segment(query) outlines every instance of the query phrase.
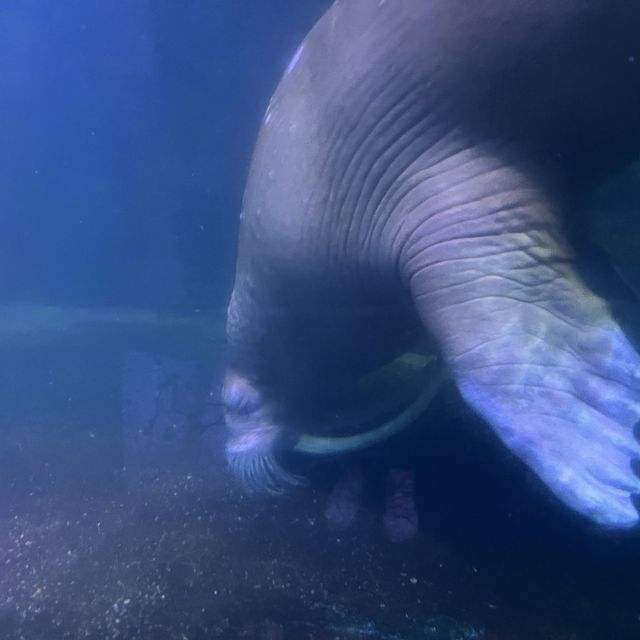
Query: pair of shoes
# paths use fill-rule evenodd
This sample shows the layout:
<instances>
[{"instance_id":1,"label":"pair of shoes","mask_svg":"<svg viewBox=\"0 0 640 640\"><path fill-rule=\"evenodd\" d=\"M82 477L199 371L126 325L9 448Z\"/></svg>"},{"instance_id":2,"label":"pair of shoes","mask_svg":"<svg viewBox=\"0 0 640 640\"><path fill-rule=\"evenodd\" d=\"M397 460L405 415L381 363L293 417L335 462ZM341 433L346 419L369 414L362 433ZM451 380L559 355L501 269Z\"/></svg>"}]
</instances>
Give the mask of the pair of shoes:
<instances>
[{"instance_id":1,"label":"pair of shoes","mask_svg":"<svg viewBox=\"0 0 640 640\"><path fill-rule=\"evenodd\" d=\"M404 542L414 537L418 529L418 514L414 498L415 482L413 471L404 469L390 469L387 479L386 498L383 519L383 528L386 538L393 543ZM358 464L348 470L336 483L327 501L325 515L329 528L334 531L344 531L353 526L357 519L364 485L364 475L362 469Z\"/></svg>"}]
</instances>

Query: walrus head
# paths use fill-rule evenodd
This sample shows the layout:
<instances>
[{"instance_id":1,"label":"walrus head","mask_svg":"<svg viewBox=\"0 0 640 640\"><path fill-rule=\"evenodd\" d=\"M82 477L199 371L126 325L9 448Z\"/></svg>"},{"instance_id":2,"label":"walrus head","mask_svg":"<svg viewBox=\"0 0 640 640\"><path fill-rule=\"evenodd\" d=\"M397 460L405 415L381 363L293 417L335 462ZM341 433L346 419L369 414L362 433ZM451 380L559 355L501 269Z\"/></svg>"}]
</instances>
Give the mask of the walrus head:
<instances>
[{"instance_id":1,"label":"walrus head","mask_svg":"<svg viewBox=\"0 0 640 640\"><path fill-rule=\"evenodd\" d=\"M317 425L304 421L303 414L293 418L255 380L231 370L227 373L222 392L222 399L228 432L226 455L231 469L248 491L275 494L280 494L301 482L301 478L287 471L278 460L286 451L315 456L335 455L366 448L391 437L411 424L425 411L444 378L444 371L435 358L427 358L415 354L407 353L358 380L348 393L353 403L349 405L334 406L330 409L331 421L326 413ZM297 430L291 425L300 423L306 426Z\"/></svg>"}]
</instances>

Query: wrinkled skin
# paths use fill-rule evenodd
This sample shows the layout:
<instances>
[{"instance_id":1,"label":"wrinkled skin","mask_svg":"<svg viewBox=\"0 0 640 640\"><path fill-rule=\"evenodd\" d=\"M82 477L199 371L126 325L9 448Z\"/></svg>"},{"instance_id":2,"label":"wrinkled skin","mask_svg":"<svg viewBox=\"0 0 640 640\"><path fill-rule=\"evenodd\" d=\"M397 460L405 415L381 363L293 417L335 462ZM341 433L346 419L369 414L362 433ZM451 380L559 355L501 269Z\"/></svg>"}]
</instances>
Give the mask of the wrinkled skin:
<instances>
[{"instance_id":1,"label":"wrinkled skin","mask_svg":"<svg viewBox=\"0 0 640 640\"><path fill-rule=\"evenodd\" d=\"M638 523L634 494L640 492L634 424L640 419L640 358L612 317L605 302L589 290L576 271L574 253L565 236L565 225L580 224L583 198L613 172L624 169L640 152L640 3L629 0L476 0L339 0L315 26L291 62L267 110L253 160L243 206L237 275L227 323L231 357L224 394L231 459L243 477L276 485L283 480L272 456L296 432L305 410L416 340L415 327L434 338L465 400L491 425L508 448L530 466L561 501L598 523L621 528Z\"/></svg>"}]
</instances>

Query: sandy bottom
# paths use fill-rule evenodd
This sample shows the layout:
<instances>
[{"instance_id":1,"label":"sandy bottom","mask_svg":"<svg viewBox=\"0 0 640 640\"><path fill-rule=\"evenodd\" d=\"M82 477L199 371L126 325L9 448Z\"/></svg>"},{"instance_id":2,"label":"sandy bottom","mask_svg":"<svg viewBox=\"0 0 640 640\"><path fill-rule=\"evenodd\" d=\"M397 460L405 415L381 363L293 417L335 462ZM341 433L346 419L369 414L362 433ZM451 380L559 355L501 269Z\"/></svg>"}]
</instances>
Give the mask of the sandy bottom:
<instances>
[{"instance_id":1,"label":"sandy bottom","mask_svg":"<svg viewBox=\"0 0 640 640\"><path fill-rule=\"evenodd\" d=\"M0 376L0 636L1 640L113 639L195 640L217 638L295 639L464 640L479 638L502 640L631 640L640 637L640 539L596 531L564 511L487 433L485 428L461 406L453 390L444 393L432 410L430 421L440 423L426 440L424 461L417 471L420 532L413 541L395 546L384 539L376 491L367 497L354 528L340 534L328 530L323 514L335 464L315 468L309 485L282 500L245 497L228 475L222 458L223 428L213 423L204 435L178 447L175 458L162 468L124 469L118 373L119 354L133 344L92 334L81 339L60 336L11 344L2 348L3 372ZM188 356L214 357L214 350L170 343Z\"/></svg>"}]
</instances>

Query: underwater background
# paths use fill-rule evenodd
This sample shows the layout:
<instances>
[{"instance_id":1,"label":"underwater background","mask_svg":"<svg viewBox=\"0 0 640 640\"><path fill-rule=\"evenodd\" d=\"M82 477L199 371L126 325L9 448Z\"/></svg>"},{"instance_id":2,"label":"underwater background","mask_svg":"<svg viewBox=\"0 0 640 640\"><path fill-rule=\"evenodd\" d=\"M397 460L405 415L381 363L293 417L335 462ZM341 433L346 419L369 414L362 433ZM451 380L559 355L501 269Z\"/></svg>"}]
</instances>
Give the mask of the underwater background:
<instances>
[{"instance_id":1,"label":"underwater background","mask_svg":"<svg viewBox=\"0 0 640 640\"><path fill-rule=\"evenodd\" d=\"M447 383L407 439L419 524L417 533L398 543L383 524L388 465L380 453L358 460L330 460L306 470L310 482L283 498L247 496L227 472L219 397L224 356L224 313L233 280L240 203L252 149L269 97L305 33L329 5L329 0L56 0L4 0L0 7L0 640L115 639L201 640L210 638L436 640L632 640L640 637L640 540L635 532L621 534L596 529L559 505L462 402L453 386ZM590 228L594 262L608 263L602 283L632 338L640 337L640 218L640 171L633 171L600 195ZM335 490L356 468L362 497L351 522Z\"/></svg>"}]
</instances>

